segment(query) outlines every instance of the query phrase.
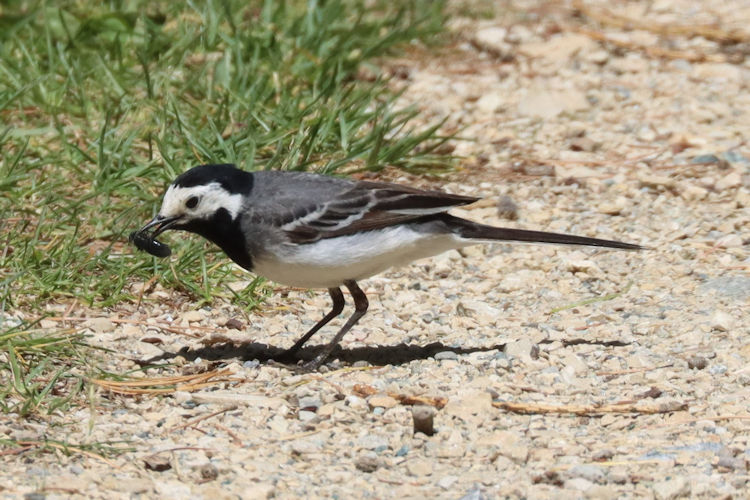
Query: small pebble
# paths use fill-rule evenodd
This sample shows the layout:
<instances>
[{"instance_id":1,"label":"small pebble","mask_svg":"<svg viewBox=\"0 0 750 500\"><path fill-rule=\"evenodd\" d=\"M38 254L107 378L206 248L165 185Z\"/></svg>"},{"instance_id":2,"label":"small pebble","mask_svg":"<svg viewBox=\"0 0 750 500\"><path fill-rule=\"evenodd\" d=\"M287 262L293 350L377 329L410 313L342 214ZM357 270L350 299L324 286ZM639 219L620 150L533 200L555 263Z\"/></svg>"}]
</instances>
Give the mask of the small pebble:
<instances>
[{"instance_id":1,"label":"small pebble","mask_svg":"<svg viewBox=\"0 0 750 500\"><path fill-rule=\"evenodd\" d=\"M594 483L582 477L575 477L564 482L564 487L567 489L581 491L581 492L590 490L594 485Z\"/></svg>"},{"instance_id":2,"label":"small pebble","mask_svg":"<svg viewBox=\"0 0 750 500\"><path fill-rule=\"evenodd\" d=\"M734 171L722 177L716 182L715 187L717 191L723 191L741 186L743 183L742 174L738 171Z\"/></svg>"},{"instance_id":3,"label":"small pebble","mask_svg":"<svg viewBox=\"0 0 750 500\"><path fill-rule=\"evenodd\" d=\"M606 448L604 449L598 450L592 454L592 460L600 462L601 461L606 461L611 460L614 455L614 450Z\"/></svg>"},{"instance_id":4,"label":"small pebble","mask_svg":"<svg viewBox=\"0 0 750 500\"><path fill-rule=\"evenodd\" d=\"M355 461L355 467L362 472L371 473L377 470L381 465L381 461L377 454L371 451L370 452L366 452L359 456Z\"/></svg>"},{"instance_id":5,"label":"small pebble","mask_svg":"<svg viewBox=\"0 0 750 500\"><path fill-rule=\"evenodd\" d=\"M722 160L717 156L713 154L703 154L695 156L691 159L691 163L696 164L705 164L720 163Z\"/></svg>"},{"instance_id":6,"label":"small pebble","mask_svg":"<svg viewBox=\"0 0 750 500\"><path fill-rule=\"evenodd\" d=\"M181 319L188 322L199 322L203 320L203 316L199 310L195 310L185 312L181 315Z\"/></svg>"},{"instance_id":7,"label":"small pebble","mask_svg":"<svg viewBox=\"0 0 750 500\"><path fill-rule=\"evenodd\" d=\"M375 394L368 399L369 405L374 408L380 407L385 409L394 407L399 404L398 400L390 396L382 394Z\"/></svg>"},{"instance_id":8,"label":"small pebble","mask_svg":"<svg viewBox=\"0 0 750 500\"><path fill-rule=\"evenodd\" d=\"M257 359L252 359L254 360L249 360L244 362L242 366L247 369L255 369L259 367L261 362Z\"/></svg>"},{"instance_id":9,"label":"small pebble","mask_svg":"<svg viewBox=\"0 0 750 500\"><path fill-rule=\"evenodd\" d=\"M425 476L429 475L433 473L433 465L431 461L424 459L411 459L406 461L406 467L409 474L415 476Z\"/></svg>"},{"instance_id":10,"label":"small pebble","mask_svg":"<svg viewBox=\"0 0 750 500\"><path fill-rule=\"evenodd\" d=\"M517 205L510 196L506 195L502 195L498 200L497 209L497 213L499 217L509 220L517 220L519 215L518 212L519 209Z\"/></svg>"},{"instance_id":11,"label":"small pebble","mask_svg":"<svg viewBox=\"0 0 750 500\"><path fill-rule=\"evenodd\" d=\"M303 422L309 422L316 418L318 416L312 411L300 410L298 413L298 419Z\"/></svg>"},{"instance_id":12,"label":"small pebble","mask_svg":"<svg viewBox=\"0 0 750 500\"><path fill-rule=\"evenodd\" d=\"M726 312L717 310L714 313L711 319L711 327L715 330L723 332L727 332L731 330L734 325L734 319L728 314Z\"/></svg>"},{"instance_id":13,"label":"small pebble","mask_svg":"<svg viewBox=\"0 0 750 500\"><path fill-rule=\"evenodd\" d=\"M368 406L366 400L358 396L354 395L350 395L345 398L348 405L353 408L362 408Z\"/></svg>"},{"instance_id":14,"label":"small pebble","mask_svg":"<svg viewBox=\"0 0 750 500\"><path fill-rule=\"evenodd\" d=\"M95 332L100 334L112 332L115 328L115 324L110 319L106 318L94 318L87 321L85 325Z\"/></svg>"},{"instance_id":15,"label":"small pebble","mask_svg":"<svg viewBox=\"0 0 750 500\"><path fill-rule=\"evenodd\" d=\"M605 473L602 467L597 465L581 464L573 467L567 471L567 476L574 478L582 478L594 483L604 481Z\"/></svg>"},{"instance_id":16,"label":"small pebble","mask_svg":"<svg viewBox=\"0 0 750 500\"><path fill-rule=\"evenodd\" d=\"M409 451L409 447L405 445L403 445L396 451L395 456L398 457L402 457L407 455Z\"/></svg>"},{"instance_id":17,"label":"small pebble","mask_svg":"<svg viewBox=\"0 0 750 500\"><path fill-rule=\"evenodd\" d=\"M160 472L168 470L172 468L169 458L167 454L158 454L149 456L143 459L146 469L155 471Z\"/></svg>"},{"instance_id":18,"label":"small pebble","mask_svg":"<svg viewBox=\"0 0 750 500\"><path fill-rule=\"evenodd\" d=\"M186 400L180 403L180 404L183 408L188 409L194 409L198 404L197 402L191 399Z\"/></svg>"},{"instance_id":19,"label":"small pebble","mask_svg":"<svg viewBox=\"0 0 750 500\"><path fill-rule=\"evenodd\" d=\"M434 410L431 406L421 405L417 405L412 408L413 424L414 435L415 434L420 432L428 436L434 435Z\"/></svg>"},{"instance_id":20,"label":"small pebble","mask_svg":"<svg viewBox=\"0 0 750 500\"><path fill-rule=\"evenodd\" d=\"M725 374L728 370L727 366L726 366L722 364L712 364L709 369L709 373L713 375L721 375Z\"/></svg>"},{"instance_id":21,"label":"small pebble","mask_svg":"<svg viewBox=\"0 0 750 500\"><path fill-rule=\"evenodd\" d=\"M444 476L437 481L437 485L443 489L448 490L458 481L458 477L452 475Z\"/></svg>"},{"instance_id":22,"label":"small pebble","mask_svg":"<svg viewBox=\"0 0 750 500\"><path fill-rule=\"evenodd\" d=\"M442 360L456 360L458 357L457 353L453 351L442 351L435 354L434 359L439 361Z\"/></svg>"},{"instance_id":23,"label":"small pebble","mask_svg":"<svg viewBox=\"0 0 750 500\"><path fill-rule=\"evenodd\" d=\"M484 494L478 486L473 488L463 495L459 500L489 500L489 497Z\"/></svg>"},{"instance_id":24,"label":"small pebble","mask_svg":"<svg viewBox=\"0 0 750 500\"><path fill-rule=\"evenodd\" d=\"M225 322L224 326L227 328L232 329L241 330L245 327L244 326L243 322L235 318L230 318Z\"/></svg>"},{"instance_id":25,"label":"small pebble","mask_svg":"<svg viewBox=\"0 0 750 500\"><path fill-rule=\"evenodd\" d=\"M593 152L597 150L600 146L600 144L593 140L587 137L574 138L576 139L571 140L569 148L573 151L578 151Z\"/></svg>"},{"instance_id":26,"label":"small pebble","mask_svg":"<svg viewBox=\"0 0 750 500\"><path fill-rule=\"evenodd\" d=\"M510 370L512 367L512 361L505 352L499 351L493 356L494 364L497 368L505 370Z\"/></svg>"},{"instance_id":27,"label":"small pebble","mask_svg":"<svg viewBox=\"0 0 750 500\"><path fill-rule=\"evenodd\" d=\"M653 486L653 490L655 497L659 500L675 500L673 499L688 497L690 494L690 484L686 477L678 476L666 480L657 482Z\"/></svg>"},{"instance_id":28,"label":"small pebble","mask_svg":"<svg viewBox=\"0 0 750 500\"><path fill-rule=\"evenodd\" d=\"M708 366L708 361L705 357L699 356L694 356L688 359L688 368L695 370L702 370Z\"/></svg>"},{"instance_id":29,"label":"small pebble","mask_svg":"<svg viewBox=\"0 0 750 500\"><path fill-rule=\"evenodd\" d=\"M512 359L514 358L523 360L526 359L537 359L539 354L539 348L530 338L523 338L516 341L509 342L505 345L504 352L508 357Z\"/></svg>"},{"instance_id":30,"label":"small pebble","mask_svg":"<svg viewBox=\"0 0 750 500\"><path fill-rule=\"evenodd\" d=\"M743 239L741 235L735 234L729 234L720 238L716 241L715 246L721 248L741 248L745 244Z\"/></svg>"},{"instance_id":31,"label":"small pebble","mask_svg":"<svg viewBox=\"0 0 750 500\"><path fill-rule=\"evenodd\" d=\"M215 480L218 476L219 471L216 466L210 463L202 465L199 469L199 473L202 480L206 481Z\"/></svg>"},{"instance_id":32,"label":"small pebble","mask_svg":"<svg viewBox=\"0 0 750 500\"><path fill-rule=\"evenodd\" d=\"M313 412L317 411L322 405L321 399L316 396L307 396L299 398L298 402L300 410L304 410L308 411Z\"/></svg>"}]
</instances>

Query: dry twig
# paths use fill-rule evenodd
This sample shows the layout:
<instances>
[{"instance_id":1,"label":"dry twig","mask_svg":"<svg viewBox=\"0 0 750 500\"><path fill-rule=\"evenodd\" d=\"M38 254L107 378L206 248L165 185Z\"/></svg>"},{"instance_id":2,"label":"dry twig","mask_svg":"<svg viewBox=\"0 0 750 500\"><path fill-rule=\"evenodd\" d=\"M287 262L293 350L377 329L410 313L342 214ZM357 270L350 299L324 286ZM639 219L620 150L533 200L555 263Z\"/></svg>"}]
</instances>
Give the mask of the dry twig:
<instances>
[{"instance_id":1,"label":"dry twig","mask_svg":"<svg viewBox=\"0 0 750 500\"><path fill-rule=\"evenodd\" d=\"M443 397L412 396L403 394L393 393L387 393L388 396L400 402L401 404L409 406L416 405L425 405L432 406L438 409L442 409L448 402L447 398ZM355 384L353 390L358 396L365 397L371 396L379 392L377 389L371 386L362 384Z\"/></svg>"},{"instance_id":2,"label":"dry twig","mask_svg":"<svg viewBox=\"0 0 750 500\"><path fill-rule=\"evenodd\" d=\"M606 413L628 413L649 414L668 413L687 409L687 404L676 402L653 404L643 404L645 403L631 404L591 405L554 405L535 403L525 403L501 401L491 403L494 407L508 411L517 413L530 414L563 414L586 415L594 415Z\"/></svg>"},{"instance_id":3,"label":"dry twig","mask_svg":"<svg viewBox=\"0 0 750 500\"><path fill-rule=\"evenodd\" d=\"M717 42L735 44L750 41L750 34L738 29L728 30L709 25L690 25L655 23L651 21L632 18L616 14L602 8L595 8L580 0L573 1L573 7L586 17L595 21L600 24L622 29L632 30L637 29L664 36L682 36L691 38L699 36Z\"/></svg>"},{"instance_id":4,"label":"dry twig","mask_svg":"<svg viewBox=\"0 0 750 500\"><path fill-rule=\"evenodd\" d=\"M105 389L115 393L130 395L165 394L177 391L194 391L223 382L239 382L240 379L227 377L232 373L230 369L222 369L197 374L178 376L146 378L140 378L121 381L102 379L90 379L91 382Z\"/></svg>"},{"instance_id":5,"label":"dry twig","mask_svg":"<svg viewBox=\"0 0 750 500\"><path fill-rule=\"evenodd\" d=\"M702 52L666 49L660 47L640 45L629 41L616 39L601 32L579 27L576 31L598 41L604 42L622 48L642 52L651 57L671 59L680 59L692 62L716 62L721 63L732 62L728 56L721 54L710 54Z\"/></svg>"},{"instance_id":6,"label":"dry twig","mask_svg":"<svg viewBox=\"0 0 750 500\"><path fill-rule=\"evenodd\" d=\"M229 406L231 407L224 408L211 413L194 418L188 421L183 424L169 428L166 432L170 432L191 426L200 422L221 414L237 409L237 406Z\"/></svg>"}]
</instances>

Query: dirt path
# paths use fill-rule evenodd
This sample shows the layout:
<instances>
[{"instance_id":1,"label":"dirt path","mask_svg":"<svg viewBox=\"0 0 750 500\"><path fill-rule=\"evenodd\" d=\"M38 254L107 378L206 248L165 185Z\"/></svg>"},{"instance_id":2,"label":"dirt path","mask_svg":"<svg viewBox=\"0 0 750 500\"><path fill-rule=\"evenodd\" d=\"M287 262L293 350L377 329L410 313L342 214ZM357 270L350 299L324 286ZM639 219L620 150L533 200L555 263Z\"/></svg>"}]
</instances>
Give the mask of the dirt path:
<instances>
[{"instance_id":1,"label":"dirt path","mask_svg":"<svg viewBox=\"0 0 750 500\"><path fill-rule=\"evenodd\" d=\"M453 19L458 43L435 54L417 53L391 64L407 89L401 100L422 107L427 118L450 116L445 128L471 140L457 143L455 153L464 156L460 171L442 184L447 191L484 195L488 201L459 213L480 221L626 240L650 246L652 250L634 253L523 246L472 247L386 273L363 284L372 304L370 312L345 342L340 368L316 375L298 375L257 362L289 345L329 307L327 294L279 289L260 314L247 317L229 306L194 311L187 302L179 312L158 304L165 292L153 289L142 307L124 306L86 324L96 344L112 349L112 371L123 372L150 358L176 362L175 376L221 369L214 380L164 397L117 395L101 389L89 407L56 419L62 426L48 428L29 421L4 426L14 439L65 436L72 442L127 441L134 450L105 462L89 455L5 457L0 492L7 497L41 491L46 497L159 498L488 498L743 497L748 491L750 451L750 251L750 88L750 64L741 58L750 45L750 27L750 2L713 2L666 0L595 4L578 10L529 1L515 3L492 20ZM435 405L434 435L414 434L410 396ZM241 322L243 331L224 326L230 319Z\"/></svg>"}]
</instances>

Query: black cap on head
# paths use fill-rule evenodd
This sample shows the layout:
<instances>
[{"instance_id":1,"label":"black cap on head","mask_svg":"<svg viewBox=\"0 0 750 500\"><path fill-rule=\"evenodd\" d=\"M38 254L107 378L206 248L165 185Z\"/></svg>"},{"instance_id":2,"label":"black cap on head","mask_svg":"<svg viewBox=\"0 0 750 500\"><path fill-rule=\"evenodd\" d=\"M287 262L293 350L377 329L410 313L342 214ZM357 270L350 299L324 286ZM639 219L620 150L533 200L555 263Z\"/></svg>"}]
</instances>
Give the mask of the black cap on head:
<instances>
[{"instance_id":1,"label":"black cap on head","mask_svg":"<svg viewBox=\"0 0 750 500\"><path fill-rule=\"evenodd\" d=\"M246 194L252 189L253 181L253 177L251 173L238 169L234 164L207 164L194 167L178 176L172 184L181 187L192 187L202 185L207 185L213 183L218 183L227 191L233 194Z\"/></svg>"}]
</instances>

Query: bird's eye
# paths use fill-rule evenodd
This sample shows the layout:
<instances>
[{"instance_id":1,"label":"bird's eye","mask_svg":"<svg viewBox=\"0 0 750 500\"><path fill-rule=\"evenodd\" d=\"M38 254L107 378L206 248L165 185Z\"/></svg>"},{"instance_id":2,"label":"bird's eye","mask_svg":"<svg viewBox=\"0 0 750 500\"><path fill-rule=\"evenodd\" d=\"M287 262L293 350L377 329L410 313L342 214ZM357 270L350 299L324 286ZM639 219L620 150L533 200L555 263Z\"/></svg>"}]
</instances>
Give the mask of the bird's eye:
<instances>
[{"instance_id":1,"label":"bird's eye","mask_svg":"<svg viewBox=\"0 0 750 500\"><path fill-rule=\"evenodd\" d=\"M185 206L190 209L194 208L198 205L199 199L197 196L192 196L186 201Z\"/></svg>"}]
</instances>

